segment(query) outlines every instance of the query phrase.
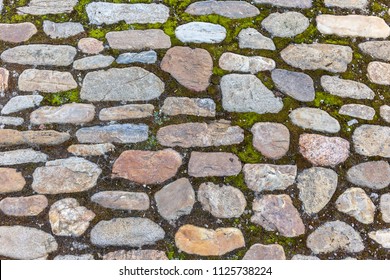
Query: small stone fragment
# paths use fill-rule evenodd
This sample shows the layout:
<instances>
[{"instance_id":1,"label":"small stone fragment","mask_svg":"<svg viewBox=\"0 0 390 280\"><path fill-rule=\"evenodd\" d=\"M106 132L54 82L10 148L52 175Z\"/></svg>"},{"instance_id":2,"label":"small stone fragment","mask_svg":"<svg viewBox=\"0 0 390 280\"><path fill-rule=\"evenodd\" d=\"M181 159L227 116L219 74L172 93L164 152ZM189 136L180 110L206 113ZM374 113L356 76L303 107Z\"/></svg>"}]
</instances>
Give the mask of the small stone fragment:
<instances>
[{"instance_id":1,"label":"small stone fragment","mask_svg":"<svg viewBox=\"0 0 390 280\"><path fill-rule=\"evenodd\" d=\"M55 1L49 0L30 0L28 6L18 7L17 10L19 14L44 15L49 14L54 14L71 13L78 2L78 0L59 0Z\"/></svg>"},{"instance_id":2,"label":"small stone fragment","mask_svg":"<svg viewBox=\"0 0 390 280\"><path fill-rule=\"evenodd\" d=\"M191 115L203 117L215 117L216 113L216 104L212 99L208 98L201 99L201 98L176 97L168 97L164 100L164 104L161 108L161 112L166 115L172 116L183 115Z\"/></svg>"},{"instance_id":3,"label":"small stone fragment","mask_svg":"<svg viewBox=\"0 0 390 280\"><path fill-rule=\"evenodd\" d=\"M3 41L11 43L20 43L28 41L31 37L37 33L38 31L34 24L33 24L29 22L22 22L24 23L9 24L5 24L1 23L0 26L0 41Z\"/></svg>"},{"instance_id":4,"label":"small stone fragment","mask_svg":"<svg viewBox=\"0 0 390 280\"><path fill-rule=\"evenodd\" d=\"M76 60L73 64L73 68L77 70L90 70L109 67L113 62L114 62L115 58L111 56L98 55L87 57L80 59Z\"/></svg>"},{"instance_id":5,"label":"small stone fragment","mask_svg":"<svg viewBox=\"0 0 390 280\"><path fill-rule=\"evenodd\" d=\"M79 260L94 260L94 256L90 254L85 254L81 255L59 255L54 258L54 260L72 260L70 261Z\"/></svg>"},{"instance_id":6,"label":"small stone fragment","mask_svg":"<svg viewBox=\"0 0 390 280\"><path fill-rule=\"evenodd\" d=\"M384 105L380 107L380 115L386 122L390 123L390 106L386 105Z\"/></svg>"},{"instance_id":7,"label":"small stone fragment","mask_svg":"<svg viewBox=\"0 0 390 280\"><path fill-rule=\"evenodd\" d=\"M100 41L94 38L82 38L78 43L78 49L87 54L97 54L103 51L104 49L103 42Z\"/></svg>"},{"instance_id":8,"label":"small stone fragment","mask_svg":"<svg viewBox=\"0 0 390 280\"><path fill-rule=\"evenodd\" d=\"M291 260L321 260L318 257L314 256L310 256L298 254L296 255L294 255Z\"/></svg>"},{"instance_id":9,"label":"small stone fragment","mask_svg":"<svg viewBox=\"0 0 390 280\"><path fill-rule=\"evenodd\" d=\"M270 71L274 69L276 65L274 60L265 57L257 56L245 56L233 53L227 52L220 57L219 62L219 67L224 70L229 71L247 73L255 74L262 71Z\"/></svg>"},{"instance_id":10,"label":"small stone fragment","mask_svg":"<svg viewBox=\"0 0 390 280\"><path fill-rule=\"evenodd\" d=\"M75 144L68 147L68 152L71 153L76 156L80 156L84 157L89 156L99 156L104 155L110 152L114 151L115 147L113 144L109 143L106 143L102 144L87 145L81 144Z\"/></svg>"},{"instance_id":11,"label":"small stone fragment","mask_svg":"<svg viewBox=\"0 0 390 280\"><path fill-rule=\"evenodd\" d=\"M27 109L31 108L38 107L43 99L43 96L39 95L27 95L23 96L16 96L11 98L5 105L1 110L1 114L6 115L18 112Z\"/></svg>"},{"instance_id":12,"label":"small stone fragment","mask_svg":"<svg viewBox=\"0 0 390 280\"><path fill-rule=\"evenodd\" d=\"M27 197L7 197L0 201L0 209L5 215L14 216L36 216L40 214L48 205L48 201L46 197L42 195L35 195Z\"/></svg>"},{"instance_id":13,"label":"small stone fragment","mask_svg":"<svg viewBox=\"0 0 390 280\"><path fill-rule=\"evenodd\" d=\"M334 118L330 116L327 112L320 109L314 108L297 108L290 113L289 116L291 120L294 124L303 128L322 132L335 133L340 132L340 125L338 121Z\"/></svg>"},{"instance_id":14,"label":"small stone fragment","mask_svg":"<svg viewBox=\"0 0 390 280\"><path fill-rule=\"evenodd\" d=\"M390 157L390 127L375 125L362 125L355 129L352 138L354 145L355 151L359 154L366 156L379 156L383 157L388 158Z\"/></svg>"},{"instance_id":15,"label":"small stone fragment","mask_svg":"<svg viewBox=\"0 0 390 280\"><path fill-rule=\"evenodd\" d=\"M359 44L359 49L364 53L376 59L387 61L390 61L390 41L368 41Z\"/></svg>"},{"instance_id":16,"label":"small stone fragment","mask_svg":"<svg viewBox=\"0 0 390 280\"><path fill-rule=\"evenodd\" d=\"M129 105L118 106L116 107L104 108L100 111L99 116L100 121L114 121L131 119L135 119L151 117L153 116L154 106L150 104L131 104Z\"/></svg>"},{"instance_id":17,"label":"small stone fragment","mask_svg":"<svg viewBox=\"0 0 390 280\"><path fill-rule=\"evenodd\" d=\"M369 237L375 241L375 242L379 243L382 247L386 249L390 249L390 228L381 230L375 231L373 231L368 233Z\"/></svg>"},{"instance_id":18,"label":"small stone fragment","mask_svg":"<svg viewBox=\"0 0 390 280\"><path fill-rule=\"evenodd\" d=\"M155 51L151 50L150 51L146 51L138 53L126 53L120 54L116 61L119 64L141 63L150 64L156 63L157 59L157 54Z\"/></svg>"},{"instance_id":19,"label":"small stone fragment","mask_svg":"<svg viewBox=\"0 0 390 280\"><path fill-rule=\"evenodd\" d=\"M0 125L18 126L22 125L24 123L24 119L23 118L15 117L8 117L0 116Z\"/></svg>"},{"instance_id":20,"label":"small stone fragment","mask_svg":"<svg viewBox=\"0 0 390 280\"><path fill-rule=\"evenodd\" d=\"M367 0L325 0L324 2L326 7L336 7L348 9L364 9L366 8L369 1Z\"/></svg>"},{"instance_id":21,"label":"small stone fragment","mask_svg":"<svg viewBox=\"0 0 390 280\"><path fill-rule=\"evenodd\" d=\"M383 194L380 198L380 203L379 208L382 216L382 220L387 223L390 223L390 193L385 193L387 194Z\"/></svg>"},{"instance_id":22,"label":"small stone fragment","mask_svg":"<svg viewBox=\"0 0 390 280\"><path fill-rule=\"evenodd\" d=\"M112 49L125 50L133 50L156 49L167 49L171 47L171 41L169 35L165 34L163 30L157 29L149 29L145 30L133 30L119 31L109 32L106 34L106 38L109 44Z\"/></svg>"},{"instance_id":23,"label":"small stone fragment","mask_svg":"<svg viewBox=\"0 0 390 280\"><path fill-rule=\"evenodd\" d=\"M114 191L103 191L93 195L91 198L91 201L96 203L103 207L118 210L124 210L129 211L136 210L140 211L149 209L150 204L149 198L146 193L136 192Z\"/></svg>"},{"instance_id":24,"label":"small stone fragment","mask_svg":"<svg viewBox=\"0 0 390 280\"><path fill-rule=\"evenodd\" d=\"M176 28L175 33L176 37L183 43L209 43L213 44L222 42L226 37L226 29L221 25L204 22L191 22L179 26Z\"/></svg>"},{"instance_id":25,"label":"small stone fragment","mask_svg":"<svg viewBox=\"0 0 390 280\"><path fill-rule=\"evenodd\" d=\"M241 30L238 36L239 44L239 48L243 49L247 48L252 49L254 49L276 50L276 48L274 43L271 38L266 37L256 30L257 29L251 28L248 28Z\"/></svg>"},{"instance_id":26,"label":"small stone fragment","mask_svg":"<svg viewBox=\"0 0 390 280\"><path fill-rule=\"evenodd\" d=\"M132 250L128 251L122 250L118 250L120 251L116 251L108 253L104 255L103 256L103 260L168 260L167 256L166 256L165 252L156 250Z\"/></svg>"},{"instance_id":27,"label":"small stone fragment","mask_svg":"<svg viewBox=\"0 0 390 280\"><path fill-rule=\"evenodd\" d=\"M46 19L43 23L43 30L46 35L53 39L64 38L68 38L79 34L85 31L81 23L75 22L69 22L57 23L47 20Z\"/></svg>"},{"instance_id":28,"label":"small stone fragment","mask_svg":"<svg viewBox=\"0 0 390 280\"><path fill-rule=\"evenodd\" d=\"M390 85L390 65L389 63L377 62L370 62L368 65L367 70L368 74L367 75L371 82L382 85Z\"/></svg>"},{"instance_id":29,"label":"small stone fragment","mask_svg":"<svg viewBox=\"0 0 390 280\"><path fill-rule=\"evenodd\" d=\"M271 14L261 22L262 27L274 36L277 37L293 37L299 34L304 32L309 26L309 19L302 14L298 12L287 12L283 13L273 13Z\"/></svg>"},{"instance_id":30,"label":"small stone fragment","mask_svg":"<svg viewBox=\"0 0 390 280\"><path fill-rule=\"evenodd\" d=\"M371 161L367 162L361 163L350 168L347 172L347 180L352 183L358 186L367 187L376 190L382 189L388 187L390 183L390 166L388 162L384 161Z\"/></svg>"},{"instance_id":31,"label":"small stone fragment","mask_svg":"<svg viewBox=\"0 0 390 280\"><path fill-rule=\"evenodd\" d=\"M8 193L13 192L17 192L22 190L26 184L26 182L21 172L19 172L15 169L9 168L0 168L0 194ZM0 153L0 160L2 160L1 155Z\"/></svg>"},{"instance_id":32,"label":"small stone fragment","mask_svg":"<svg viewBox=\"0 0 390 280\"><path fill-rule=\"evenodd\" d=\"M371 107L365 105L357 104L348 104L342 106L339 111L339 114L345 115L366 120L373 120L373 119L375 115L375 109Z\"/></svg>"},{"instance_id":33,"label":"small stone fragment","mask_svg":"<svg viewBox=\"0 0 390 280\"><path fill-rule=\"evenodd\" d=\"M365 84L350 80L345 80L335 76L321 76L321 85L324 89L326 91L333 95L339 96L344 98L365 99L374 99L375 93Z\"/></svg>"},{"instance_id":34,"label":"small stone fragment","mask_svg":"<svg viewBox=\"0 0 390 280\"><path fill-rule=\"evenodd\" d=\"M242 168L241 162L237 156L231 153L217 152L212 153L212 152L207 153L199 152L192 152L190 158L188 166L188 173L190 176L197 177L225 176L233 176L239 174Z\"/></svg>"},{"instance_id":35,"label":"small stone fragment","mask_svg":"<svg viewBox=\"0 0 390 280\"><path fill-rule=\"evenodd\" d=\"M187 13L193 15L209 15L214 14L222 16L233 19L238 19L252 17L257 16L260 12L256 7L244 1L239 2L237 1L201 1L190 4L185 11Z\"/></svg>"},{"instance_id":36,"label":"small stone fragment","mask_svg":"<svg viewBox=\"0 0 390 280\"><path fill-rule=\"evenodd\" d=\"M278 244L262 245L264 244L253 244L246 253L243 258L243 260L286 260L286 258L284 250L282 246Z\"/></svg>"},{"instance_id":37,"label":"small stone fragment","mask_svg":"<svg viewBox=\"0 0 390 280\"><path fill-rule=\"evenodd\" d=\"M312 0L254 0L254 3L259 4L269 4L275 6L285 7L290 8L303 8L303 9L312 7Z\"/></svg>"},{"instance_id":38,"label":"small stone fragment","mask_svg":"<svg viewBox=\"0 0 390 280\"><path fill-rule=\"evenodd\" d=\"M31 163L46 162L48 158L48 156L42 152L36 151L32 149L20 149L18 150L8 151L4 152L0 152L0 166L15 165L23 164L27 163Z\"/></svg>"},{"instance_id":39,"label":"small stone fragment","mask_svg":"<svg viewBox=\"0 0 390 280\"><path fill-rule=\"evenodd\" d=\"M0 92L3 92L8 89L9 72L8 70L4 68L0 68Z\"/></svg>"}]
</instances>

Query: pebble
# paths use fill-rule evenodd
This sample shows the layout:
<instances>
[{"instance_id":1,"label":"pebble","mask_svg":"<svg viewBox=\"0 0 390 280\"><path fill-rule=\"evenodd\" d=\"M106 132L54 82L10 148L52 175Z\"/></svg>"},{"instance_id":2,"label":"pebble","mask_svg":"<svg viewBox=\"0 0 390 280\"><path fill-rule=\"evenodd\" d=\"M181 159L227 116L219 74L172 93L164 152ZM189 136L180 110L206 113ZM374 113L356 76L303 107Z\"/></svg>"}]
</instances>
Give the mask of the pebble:
<instances>
[{"instance_id":1,"label":"pebble","mask_svg":"<svg viewBox=\"0 0 390 280\"><path fill-rule=\"evenodd\" d=\"M383 194L380 198L380 203L379 208L382 216L382 220L386 223L390 223L390 193L385 193L387 194Z\"/></svg>"},{"instance_id":2,"label":"pebble","mask_svg":"<svg viewBox=\"0 0 390 280\"><path fill-rule=\"evenodd\" d=\"M0 194L8 193L13 192L18 192L22 190L26 184L26 182L21 172L19 172L15 169L9 168L0 168ZM2 160L2 156L0 153L0 160Z\"/></svg>"},{"instance_id":3,"label":"pebble","mask_svg":"<svg viewBox=\"0 0 390 280\"><path fill-rule=\"evenodd\" d=\"M352 138L355 150L358 154L366 156L378 156L388 158L390 157L390 127L375 125L362 125L355 129Z\"/></svg>"},{"instance_id":4,"label":"pebble","mask_svg":"<svg viewBox=\"0 0 390 280\"><path fill-rule=\"evenodd\" d=\"M103 256L103 260L168 260L167 256L166 256L165 252L156 250L132 250L128 251L122 250L118 250L120 251L116 251L108 253L104 255Z\"/></svg>"},{"instance_id":5,"label":"pebble","mask_svg":"<svg viewBox=\"0 0 390 280\"><path fill-rule=\"evenodd\" d=\"M109 44L112 49L125 50L133 50L156 49L167 49L171 47L171 41L169 36L164 33L164 31L157 29L149 29L145 30L133 30L119 31L109 32L106 34L106 38Z\"/></svg>"},{"instance_id":6,"label":"pebble","mask_svg":"<svg viewBox=\"0 0 390 280\"><path fill-rule=\"evenodd\" d=\"M67 151L72 154L76 156L80 156L84 157L89 156L101 156L106 154L115 150L115 146L113 144L109 143L105 143L103 144L86 145L84 144L75 144L68 147Z\"/></svg>"},{"instance_id":7,"label":"pebble","mask_svg":"<svg viewBox=\"0 0 390 280\"><path fill-rule=\"evenodd\" d=\"M376 94L365 84L350 80L345 80L340 78L336 76L321 76L321 85L325 91L333 95L339 96L344 98L363 99L368 99L373 100Z\"/></svg>"},{"instance_id":8,"label":"pebble","mask_svg":"<svg viewBox=\"0 0 390 280\"><path fill-rule=\"evenodd\" d=\"M253 28L247 28L241 30L238 36L239 44L239 48L243 49L247 48L251 49L255 49L276 50L275 44L274 44L273 40L261 34L260 32Z\"/></svg>"},{"instance_id":9,"label":"pebble","mask_svg":"<svg viewBox=\"0 0 390 280\"><path fill-rule=\"evenodd\" d=\"M388 249L390 249L390 228L388 228L386 229L374 231L369 232L368 235L371 239L380 244L383 248Z\"/></svg>"},{"instance_id":10,"label":"pebble","mask_svg":"<svg viewBox=\"0 0 390 280\"><path fill-rule=\"evenodd\" d=\"M99 116L100 121L115 121L131 119L135 119L151 117L153 116L154 106L150 104L131 104L129 105L118 106L116 107L104 108L100 111Z\"/></svg>"},{"instance_id":11,"label":"pebble","mask_svg":"<svg viewBox=\"0 0 390 280\"><path fill-rule=\"evenodd\" d=\"M390 184L390 166L388 162L381 160L383 161L374 161L364 162L356 165L350 168L347 172L347 180L353 184L358 186L372 188L370 189L379 190L388 187Z\"/></svg>"},{"instance_id":12,"label":"pebble","mask_svg":"<svg viewBox=\"0 0 390 280\"><path fill-rule=\"evenodd\" d=\"M253 244L245 254L243 258L243 260L286 260L286 258L284 250L282 246L278 244L262 245L264 244Z\"/></svg>"},{"instance_id":13,"label":"pebble","mask_svg":"<svg viewBox=\"0 0 390 280\"><path fill-rule=\"evenodd\" d=\"M327 112L320 109L314 108L297 108L290 113L289 116L292 122L296 125L302 128L316 131L332 133L336 133L340 131L340 125L338 121L334 118L330 116Z\"/></svg>"},{"instance_id":14,"label":"pebble","mask_svg":"<svg viewBox=\"0 0 390 280\"><path fill-rule=\"evenodd\" d=\"M78 70L92 70L96 69L109 67L115 60L115 58L111 56L97 55L93 56L92 56L79 59L74 61L73 65L73 69Z\"/></svg>"},{"instance_id":15,"label":"pebble","mask_svg":"<svg viewBox=\"0 0 390 280\"><path fill-rule=\"evenodd\" d=\"M283 13L273 13L271 14L261 22L262 27L274 37L293 37L304 32L309 26L309 19L302 14L298 12L287 12Z\"/></svg>"},{"instance_id":16,"label":"pebble","mask_svg":"<svg viewBox=\"0 0 390 280\"><path fill-rule=\"evenodd\" d=\"M191 154L188 166L188 172L189 176L196 177L201 177L224 176L232 176L237 175L241 172L242 167L241 163L239 159L235 154L222 152L195 152L194 150Z\"/></svg>"},{"instance_id":17,"label":"pebble","mask_svg":"<svg viewBox=\"0 0 390 280\"><path fill-rule=\"evenodd\" d=\"M259 9L252 5L244 1L240 2L234 1L201 1L190 4L185 11L187 13L193 15L210 15L214 14L218 15L232 19L239 19L251 17L254 17L260 14Z\"/></svg>"},{"instance_id":18,"label":"pebble","mask_svg":"<svg viewBox=\"0 0 390 280\"><path fill-rule=\"evenodd\" d=\"M236 72L247 73L255 74L262 71L270 71L274 69L276 65L274 60L265 57L257 56L245 56L233 53L227 52L220 57L219 62L219 67L224 70L232 72Z\"/></svg>"},{"instance_id":19,"label":"pebble","mask_svg":"<svg viewBox=\"0 0 390 280\"><path fill-rule=\"evenodd\" d=\"M13 43L20 43L28 41L31 37L37 33L38 31L34 24L30 22L22 22L24 23L8 24L0 24L0 41L3 41Z\"/></svg>"},{"instance_id":20,"label":"pebble","mask_svg":"<svg viewBox=\"0 0 390 280\"><path fill-rule=\"evenodd\" d=\"M97 54L103 51L104 49L103 42L100 41L94 38L83 38L78 41L78 49L82 52L88 54Z\"/></svg>"},{"instance_id":21,"label":"pebble","mask_svg":"<svg viewBox=\"0 0 390 280\"><path fill-rule=\"evenodd\" d=\"M369 79L372 83L374 83L382 85L390 85L390 64L388 63L378 62L374 61L376 62L370 62L368 65L367 70L368 74L367 75Z\"/></svg>"},{"instance_id":22,"label":"pebble","mask_svg":"<svg viewBox=\"0 0 390 280\"><path fill-rule=\"evenodd\" d=\"M43 99L43 96L39 95L26 95L22 96L16 96L11 98L5 105L1 110L1 114L6 115L18 112L39 106Z\"/></svg>"},{"instance_id":23,"label":"pebble","mask_svg":"<svg viewBox=\"0 0 390 280\"><path fill-rule=\"evenodd\" d=\"M70 134L66 132L60 132L52 130L45 130L31 131L33 130L26 131L22 131L7 129L2 129L0 132L0 146L12 146L21 145L26 144L24 145L38 146L42 145L43 146L50 146L62 144L70 139Z\"/></svg>"},{"instance_id":24,"label":"pebble","mask_svg":"<svg viewBox=\"0 0 390 280\"><path fill-rule=\"evenodd\" d=\"M304 8L302 9L311 8L312 6L312 0L254 0L254 3L259 4L269 4L275 6L285 7L290 8Z\"/></svg>"},{"instance_id":25,"label":"pebble","mask_svg":"<svg viewBox=\"0 0 390 280\"><path fill-rule=\"evenodd\" d=\"M103 192L96 193L91 197L91 201L96 203L103 207L118 210L122 210L129 211L136 210L140 211L149 209L150 203L149 197L146 193L138 192L113 191L101 191Z\"/></svg>"},{"instance_id":26,"label":"pebble","mask_svg":"<svg viewBox=\"0 0 390 280\"><path fill-rule=\"evenodd\" d=\"M369 106L358 104L348 104L342 106L339 111L339 114L362 119L367 120L373 120L375 115L375 109Z\"/></svg>"},{"instance_id":27,"label":"pebble","mask_svg":"<svg viewBox=\"0 0 390 280\"><path fill-rule=\"evenodd\" d=\"M177 97L167 97L164 101L163 105L161 108L161 112L166 115L170 116L185 115L192 115L202 117L215 117L216 113L216 104L212 99L208 98L199 98Z\"/></svg>"},{"instance_id":28,"label":"pebble","mask_svg":"<svg viewBox=\"0 0 390 280\"><path fill-rule=\"evenodd\" d=\"M48 201L46 197L42 195L35 195L27 197L7 197L0 201L0 209L5 215L12 216L36 216L40 214L48 205Z\"/></svg>"},{"instance_id":29,"label":"pebble","mask_svg":"<svg viewBox=\"0 0 390 280\"><path fill-rule=\"evenodd\" d=\"M69 260L73 261L78 260L94 260L94 256L91 254L84 254L82 255L58 255L53 259L56 260L61 260L61 261L65 260Z\"/></svg>"},{"instance_id":30,"label":"pebble","mask_svg":"<svg viewBox=\"0 0 390 280\"><path fill-rule=\"evenodd\" d=\"M298 254L296 255L294 255L291 260L321 260L318 257L314 256L310 256Z\"/></svg>"},{"instance_id":31,"label":"pebble","mask_svg":"<svg viewBox=\"0 0 390 280\"><path fill-rule=\"evenodd\" d=\"M75 22L70 22L56 23L48 20L44 20L43 25L43 30L46 35L53 39L64 38L68 38L79 34L85 31L81 23Z\"/></svg>"},{"instance_id":32,"label":"pebble","mask_svg":"<svg viewBox=\"0 0 390 280\"><path fill-rule=\"evenodd\" d=\"M157 54L155 51L151 50L150 51L146 51L138 53L126 53L120 54L116 60L117 63L120 64L142 63L148 64L152 64L156 63L157 59Z\"/></svg>"},{"instance_id":33,"label":"pebble","mask_svg":"<svg viewBox=\"0 0 390 280\"><path fill-rule=\"evenodd\" d=\"M390 41L367 41L369 42L364 42L359 44L358 46L359 48L363 53L368 55L376 59L382 60L385 61L390 61Z\"/></svg>"},{"instance_id":34,"label":"pebble","mask_svg":"<svg viewBox=\"0 0 390 280\"><path fill-rule=\"evenodd\" d=\"M19 117L8 117L0 116L0 125L18 126L20 126L24 123L24 119Z\"/></svg>"},{"instance_id":35,"label":"pebble","mask_svg":"<svg viewBox=\"0 0 390 280\"><path fill-rule=\"evenodd\" d=\"M380 107L380 115L386 122L390 123L390 106L386 105L384 105Z\"/></svg>"},{"instance_id":36,"label":"pebble","mask_svg":"<svg viewBox=\"0 0 390 280\"><path fill-rule=\"evenodd\" d=\"M226 37L226 29L221 25L204 22L191 22L178 26L175 31L175 35L181 42L186 43L209 43L214 44L222 42Z\"/></svg>"},{"instance_id":37,"label":"pebble","mask_svg":"<svg viewBox=\"0 0 390 280\"><path fill-rule=\"evenodd\" d=\"M325 6L330 7L336 7L348 9L365 9L367 6L369 1L367 0L325 0L324 2Z\"/></svg>"},{"instance_id":38,"label":"pebble","mask_svg":"<svg viewBox=\"0 0 390 280\"><path fill-rule=\"evenodd\" d=\"M23 14L40 15L54 14L71 13L79 1L77 0L58 0L53 2L52 0L30 0L27 6L18 7L17 10L19 14Z\"/></svg>"},{"instance_id":39,"label":"pebble","mask_svg":"<svg viewBox=\"0 0 390 280\"><path fill-rule=\"evenodd\" d=\"M8 89L9 73L9 71L8 70L4 68L0 68L0 93L1 93Z\"/></svg>"},{"instance_id":40,"label":"pebble","mask_svg":"<svg viewBox=\"0 0 390 280\"><path fill-rule=\"evenodd\" d=\"M18 149L20 150L15 150L3 152L0 152L0 166L14 165L18 165L27 163L31 163L46 162L48 158L48 156L42 152L36 151L32 149Z\"/></svg>"}]
</instances>

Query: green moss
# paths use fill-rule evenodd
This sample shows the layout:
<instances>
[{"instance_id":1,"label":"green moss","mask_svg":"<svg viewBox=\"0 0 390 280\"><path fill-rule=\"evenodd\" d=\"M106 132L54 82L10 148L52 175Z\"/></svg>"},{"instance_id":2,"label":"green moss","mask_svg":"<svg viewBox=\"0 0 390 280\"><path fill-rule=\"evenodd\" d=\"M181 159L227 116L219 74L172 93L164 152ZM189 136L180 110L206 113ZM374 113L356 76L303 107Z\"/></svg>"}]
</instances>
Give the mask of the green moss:
<instances>
[{"instance_id":1,"label":"green moss","mask_svg":"<svg viewBox=\"0 0 390 280\"><path fill-rule=\"evenodd\" d=\"M316 92L316 97L314 101L313 102L315 107L332 106L342 106L344 102L342 98L328 93L322 92Z\"/></svg>"},{"instance_id":2,"label":"green moss","mask_svg":"<svg viewBox=\"0 0 390 280\"><path fill-rule=\"evenodd\" d=\"M242 162L247 163L257 163L261 161L262 157L260 153L253 147L251 139L249 140L248 138L248 144L247 142L245 146L241 145L237 147L232 147L232 152L236 154Z\"/></svg>"},{"instance_id":3,"label":"green moss","mask_svg":"<svg viewBox=\"0 0 390 280\"><path fill-rule=\"evenodd\" d=\"M231 176L227 177L224 178L224 184L230 185L240 189L243 191L244 191L248 190L247 186L246 186L243 173L241 171L241 173L235 176Z\"/></svg>"},{"instance_id":4,"label":"green moss","mask_svg":"<svg viewBox=\"0 0 390 280\"><path fill-rule=\"evenodd\" d=\"M384 5L380 3L376 2L378 1L373 1L372 6L371 4L371 9L373 13L376 13L387 12L388 8Z\"/></svg>"},{"instance_id":5,"label":"green moss","mask_svg":"<svg viewBox=\"0 0 390 280\"><path fill-rule=\"evenodd\" d=\"M43 99L42 104L46 105L57 106L68 103L79 103L80 101L78 88L74 90L57 93L50 94L46 94Z\"/></svg>"},{"instance_id":6,"label":"green moss","mask_svg":"<svg viewBox=\"0 0 390 280\"><path fill-rule=\"evenodd\" d=\"M314 41L318 35L319 34L317 28L313 25L315 24L310 24L310 26L302 33L296 36L295 35L294 42L299 44L302 43L310 44L314 42Z\"/></svg>"},{"instance_id":7,"label":"green moss","mask_svg":"<svg viewBox=\"0 0 390 280\"><path fill-rule=\"evenodd\" d=\"M106 31L101 29L96 28L98 29L93 29L88 32L88 36L93 38L100 39L104 39L106 34Z\"/></svg>"}]
</instances>

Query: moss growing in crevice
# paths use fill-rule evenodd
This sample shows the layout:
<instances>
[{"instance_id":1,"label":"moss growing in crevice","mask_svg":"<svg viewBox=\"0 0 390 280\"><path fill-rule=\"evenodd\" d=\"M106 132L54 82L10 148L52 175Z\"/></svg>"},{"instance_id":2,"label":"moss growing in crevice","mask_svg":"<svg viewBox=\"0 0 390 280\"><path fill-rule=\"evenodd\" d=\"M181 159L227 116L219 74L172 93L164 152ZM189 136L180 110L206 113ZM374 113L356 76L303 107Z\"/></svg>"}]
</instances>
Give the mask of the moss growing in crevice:
<instances>
[{"instance_id":1,"label":"moss growing in crevice","mask_svg":"<svg viewBox=\"0 0 390 280\"><path fill-rule=\"evenodd\" d=\"M79 91L80 90L76 89L75 90L65 91L66 92L53 93L45 94L43 100L41 104L43 105L52 106L57 106L69 103L79 103L80 101L79 95Z\"/></svg>"}]
</instances>

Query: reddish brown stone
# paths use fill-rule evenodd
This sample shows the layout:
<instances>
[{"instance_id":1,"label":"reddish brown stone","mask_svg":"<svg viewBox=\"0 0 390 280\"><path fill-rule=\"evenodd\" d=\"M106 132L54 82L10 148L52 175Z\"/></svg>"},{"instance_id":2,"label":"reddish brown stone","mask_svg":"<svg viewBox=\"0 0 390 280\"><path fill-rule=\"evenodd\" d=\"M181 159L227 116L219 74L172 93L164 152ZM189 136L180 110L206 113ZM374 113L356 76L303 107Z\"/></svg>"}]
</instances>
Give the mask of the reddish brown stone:
<instances>
[{"instance_id":1,"label":"reddish brown stone","mask_svg":"<svg viewBox=\"0 0 390 280\"><path fill-rule=\"evenodd\" d=\"M30 39L33 35L37 33L37 29L34 24L33 24L29 22L23 22L25 23L9 24L0 24L0 41L4 41L12 43L19 43L24 42Z\"/></svg>"},{"instance_id":2,"label":"reddish brown stone","mask_svg":"<svg viewBox=\"0 0 390 280\"><path fill-rule=\"evenodd\" d=\"M100 41L94 38L82 38L78 43L78 47L83 53L92 54L97 54L103 51L104 49L103 42Z\"/></svg>"},{"instance_id":3,"label":"reddish brown stone","mask_svg":"<svg viewBox=\"0 0 390 280\"><path fill-rule=\"evenodd\" d=\"M247 252L243 258L243 260L284 260L286 259L283 247L281 245L275 244L267 245L257 244L253 244Z\"/></svg>"}]
</instances>

